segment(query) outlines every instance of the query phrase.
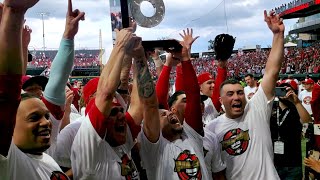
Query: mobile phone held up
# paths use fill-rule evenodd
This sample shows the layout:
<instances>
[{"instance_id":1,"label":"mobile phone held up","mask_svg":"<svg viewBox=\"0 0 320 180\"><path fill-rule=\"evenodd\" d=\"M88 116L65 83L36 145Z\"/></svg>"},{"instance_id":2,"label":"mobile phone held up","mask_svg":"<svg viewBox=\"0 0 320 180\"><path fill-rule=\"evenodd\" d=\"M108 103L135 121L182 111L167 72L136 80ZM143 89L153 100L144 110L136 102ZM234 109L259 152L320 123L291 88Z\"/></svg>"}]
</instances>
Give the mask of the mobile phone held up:
<instances>
[{"instance_id":1,"label":"mobile phone held up","mask_svg":"<svg viewBox=\"0 0 320 180\"><path fill-rule=\"evenodd\" d=\"M275 96L278 97L282 97L286 96L287 93L286 88L287 87L276 87L275 90Z\"/></svg>"}]
</instances>

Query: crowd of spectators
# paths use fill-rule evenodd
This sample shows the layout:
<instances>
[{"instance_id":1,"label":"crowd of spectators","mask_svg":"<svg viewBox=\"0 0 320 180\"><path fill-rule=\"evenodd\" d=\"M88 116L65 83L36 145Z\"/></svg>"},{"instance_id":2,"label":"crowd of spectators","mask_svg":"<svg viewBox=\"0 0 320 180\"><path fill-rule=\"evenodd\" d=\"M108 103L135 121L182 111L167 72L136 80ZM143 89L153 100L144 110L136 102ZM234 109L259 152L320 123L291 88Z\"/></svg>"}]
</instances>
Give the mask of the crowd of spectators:
<instances>
[{"instance_id":1,"label":"crowd of spectators","mask_svg":"<svg viewBox=\"0 0 320 180\"><path fill-rule=\"evenodd\" d=\"M282 67L281 74L307 74L320 73L320 59L319 55L320 47L320 43L316 43L311 46L306 48L301 48L291 47L285 49L285 60ZM246 74L250 73L256 76L262 76L264 73L266 61L269 53L269 49L264 49L259 51L253 50L251 51L234 54L229 61L228 66L228 77L242 77ZM74 66L79 68L84 67L96 66L99 65L99 50L82 50L80 51L76 51L74 63ZM203 57L193 59L192 63L195 68L197 75L198 75L204 72L209 72L216 77L217 67L214 57L203 56ZM45 52L40 52L34 53L33 61L29 63L29 67L39 67L41 68L50 67L53 59L57 51L47 51ZM157 79L157 75L155 66L153 62L149 61L150 72L152 73L153 79ZM170 78L171 82L174 82L175 76L175 71L171 71Z\"/></svg>"},{"instance_id":2,"label":"crowd of spectators","mask_svg":"<svg viewBox=\"0 0 320 180\"><path fill-rule=\"evenodd\" d=\"M285 49L285 59L282 66L281 74L315 74L320 73L320 43L318 42L309 47L305 48L290 47ZM242 77L249 73L256 76L260 76L264 75L266 62L270 51L269 49L263 49L259 51L254 50L235 54L229 59L228 64L228 77ZM217 71L217 65L214 57L203 57L199 58L196 58L191 61L196 71L197 75L208 72L215 76ZM158 78L157 77L156 69L154 63L151 61L149 61L150 72L152 73L154 79ZM170 81L174 82L176 76L175 71L171 71L170 77Z\"/></svg>"},{"instance_id":3,"label":"crowd of spectators","mask_svg":"<svg viewBox=\"0 0 320 180\"><path fill-rule=\"evenodd\" d=\"M293 8L302 4L308 3L309 2L314 0L294 0L291 2L283 4L279 7L276 7L275 10L276 13L279 14L289 9Z\"/></svg>"},{"instance_id":4,"label":"crowd of spectators","mask_svg":"<svg viewBox=\"0 0 320 180\"><path fill-rule=\"evenodd\" d=\"M75 52L74 66L77 68L86 67L96 66L100 64L99 60L99 56L100 50L79 50ZM29 62L28 67L41 68L46 68L46 67L50 68L53 60L57 53L57 50L51 50L47 51L35 51L30 53L33 55L33 61Z\"/></svg>"}]
</instances>

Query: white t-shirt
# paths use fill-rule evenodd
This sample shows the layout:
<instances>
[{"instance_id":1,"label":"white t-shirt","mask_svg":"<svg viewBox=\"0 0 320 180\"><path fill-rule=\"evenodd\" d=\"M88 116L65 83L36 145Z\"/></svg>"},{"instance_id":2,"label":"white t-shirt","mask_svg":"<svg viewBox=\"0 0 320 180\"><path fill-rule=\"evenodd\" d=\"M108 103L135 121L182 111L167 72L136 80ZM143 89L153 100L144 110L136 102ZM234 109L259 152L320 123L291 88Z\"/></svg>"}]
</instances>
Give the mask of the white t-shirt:
<instances>
[{"instance_id":1,"label":"white t-shirt","mask_svg":"<svg viewBox=\"0 0 320 180\"><path fill-rule=\"evenodd\" d=\"M205 129L216 134L219 141L222 147L222 159L226 164L226 175L227 179L241 179L245 180L250 179L269 179L267 180L279 179L278 175L273 162L273 148L270 130L270 119L273 102L268 100L261 86L246 106L242 117L235 119L228 119L225 114L220 116L205 127Z\"/></svg>"},{"instance_id":2,"label":"white t-shirt","mask_svg":"<svg viewBox=\"0 0 320 180\"><path fill-rule=\"evenodd\" d=\"M82 116L75 121L69 124L63 129L61 131L58 136L57 143L57 145L54 158L59 165L63 167L71 168L71 150L74 139L81 125L82 121L82 120L86 117Z\"/></svg>"},{"instance_id":3,"label":"white t-shirt","mask_svg":"<svg viewBox=\"0 0 320 180\"><path fill-rule=\"evenodd\" d=\"M312 98L312 92L309 92L305 90L303 90L299 95L299 97L298 97L304 107L308 112L311 116L312 112L311 105L310 103Z\"/></svg>"},{"instance_id":4,"label":"white t-shirt","mask_svg":"<svg viewBox=\"0 0 320 180\"><path fill-rule=\"evenodd\" d=\"M137 180L139 179L139 175L136 167L131 157L131 150L134 145L129 127L127 127L127 139L126 144L120 146L115 148L111 147L107 142L99 136L90 121L89 116L86 116L83 120L80 128L75 138L72 146L71 157L72 171L73 169L74 179L94 179L98 180L103 179L108 179L127 180L125 179Z\"/></svg>"},{"instance_id":5,"label":"white t-shirt","mask_svg":"<svg viewBox=\"0 0 320 180\"><path fill-rule=\"evenodd\" d=\"M51 142L50 148L45 151L45 153L46 153L52 157L54 157L57 144L57 139L60 127L61 121L62 120L56 120L52 114L50 112L50 116L49 119L52 123L52 127L51 136L50 140Z\"/></svg>"},{"instance_id":6,"label":"white t-shirt","mask_svg":"<svg viewBox=\"0 0 320 180\"><path fill-rule=\"evenodd\" d=\"M52 176L61 177L61 180L67 180L68 178L62 171L59 166L54 160L54 159L45 153L41 155L34 155L23 153L12 141L7 157L0 155L0 180L50 180Z\"/></svg>"},{"instance_id":7,"label":"white t-shirt","mask_svg":"<svg viewBox=\"0 0 320 180\"><path fill-rule=\"evenodd\" d=\"M222 161L221 156L221 146L215 134L206 130L205 131L205 136L203 139L204 152L206 165L209 173L210 174L219 172L225 169L226 167L225 163Z\"/></svg>"},{"instance_id":8,"label":"white t-shirt","mask_svg":"<svg viewBox=\"0 0 320 180\"><path fill-rule=\"evenodd\" d=\"M209 122L213 120L217 117L219 116L219 114L214 105L211 99L212 98L208 98L204 103L205 107L204 112L202 117L204 125L208 124Z\"/></svg>"},{"instance_id":9,"label":"white t-shirt","mask_svg":"<svg viewBox=\"0 0 320 180\"><path fill-rule=\"evenodd\" d=\"M153 180L174 180L189 179L193 178L206 180L211 178L208 173L205 162L203 152L203 140L201 136L196 132L184 121L182 139L178 139L172 142L169 141L163 137L161 133L158 142L152 143L148 140L143 131L140 132L138 140L141 144L140 154L143 166L146 170L148 179Z\"/></svg>"},{"instance_id":10,"label":"white t-shirt","mask_svg":"<svg viewBox=\"0 0 320 180\"><path fill-rule=\"evenodd\" d=\"M244 89L245 97L246 95L247 100L250 100L256 92L258 88L259 87L255 87L251 88L250 86L246 86Z\"/></svg>"}]
</instances>

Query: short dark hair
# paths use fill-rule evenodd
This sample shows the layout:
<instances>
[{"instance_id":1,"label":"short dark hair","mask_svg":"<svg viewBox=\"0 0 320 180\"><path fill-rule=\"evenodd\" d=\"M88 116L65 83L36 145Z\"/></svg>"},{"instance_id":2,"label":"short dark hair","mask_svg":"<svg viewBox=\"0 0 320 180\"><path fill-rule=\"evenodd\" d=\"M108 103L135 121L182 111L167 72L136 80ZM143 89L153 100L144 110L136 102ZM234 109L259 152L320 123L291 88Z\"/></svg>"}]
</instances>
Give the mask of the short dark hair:
<instances>
[{"instance_id":1,"label":"short dark hair","mask_svg":"<svg viewBox=\"0 0 320 180\"><path fill-rule=\"evenodd\" d=\"M252 78L254 78L253 74L249 73L245 75L245 77L249 77L248 76Z\"/></svg>"},{"instance_id":2,"label":"short dark hair","mask_svg":"<svg viewBox=\"0 0 320 180\"><path fill-rule=\"evenodd\" d=\"M168 98L168 103L170 109L176 100L177 101L178 96L184 94L185 94L185 92L180 90L181 91L176 91L173 95Z\"/></svg>"},{"instance_id":3,"label":"short dark hair","mask_svg":"<svg viewBox=\"0 0 320 180\"><path fill-rule=\"evenodd\" d=\"M225 80L220 86L220 93L221 95L221 91L224 86L230 84L238 84L242 86L240 82L238 80L234 79L227 79L229 80Z\"/></svg>"},{"instance_id":4,"label":"short dark hair","mask_svg":"<svg viewBox=\"0 0 320 180\"><path fill-rule=\"evenodd\" d=\"M40 99L40 97L34 95L29 93L24 93L22 94L21 95L21 101L33 98L37 98Z\"/></svg>"}]
</instances>

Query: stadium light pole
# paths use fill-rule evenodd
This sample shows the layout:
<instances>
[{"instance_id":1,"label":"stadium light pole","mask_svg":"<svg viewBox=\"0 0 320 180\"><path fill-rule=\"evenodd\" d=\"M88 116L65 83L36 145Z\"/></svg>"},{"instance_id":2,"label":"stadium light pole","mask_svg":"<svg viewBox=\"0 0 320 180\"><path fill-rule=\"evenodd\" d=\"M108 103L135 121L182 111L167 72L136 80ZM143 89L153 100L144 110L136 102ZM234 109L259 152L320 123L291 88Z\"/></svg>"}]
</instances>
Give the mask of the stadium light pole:
<instances>
[{"instance_id":1,"label":"stadium light pole","mask_svg":"<svg viewBox=\"0 0 320 180\"><path fill-rule=\"evenodd\" d=\"M45 51L46 50L45 41L45 27L44 20L44 16L48 16L50 14L47 12L41 12L38 14L40 14L42 21L42 25L43 29L42 27L43 31L43 50Z\"/></svg>"}]
</instances>

